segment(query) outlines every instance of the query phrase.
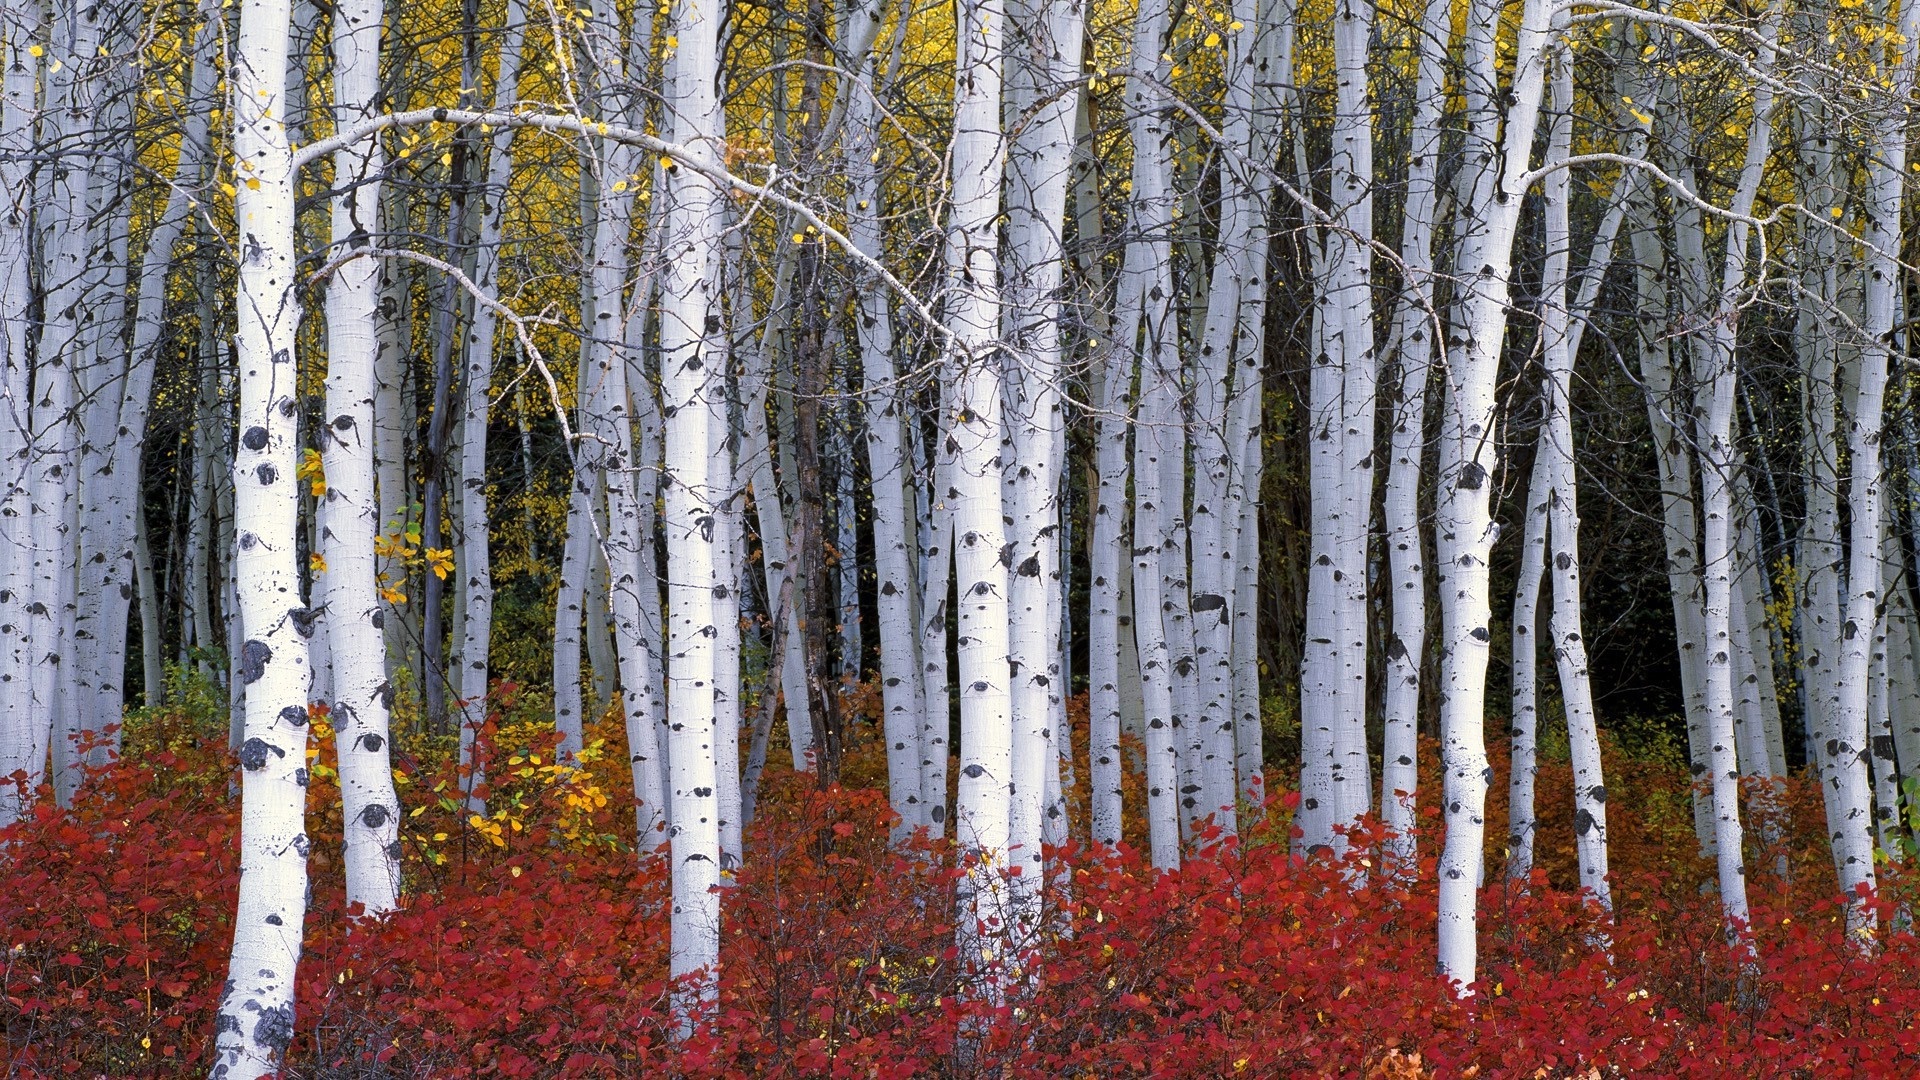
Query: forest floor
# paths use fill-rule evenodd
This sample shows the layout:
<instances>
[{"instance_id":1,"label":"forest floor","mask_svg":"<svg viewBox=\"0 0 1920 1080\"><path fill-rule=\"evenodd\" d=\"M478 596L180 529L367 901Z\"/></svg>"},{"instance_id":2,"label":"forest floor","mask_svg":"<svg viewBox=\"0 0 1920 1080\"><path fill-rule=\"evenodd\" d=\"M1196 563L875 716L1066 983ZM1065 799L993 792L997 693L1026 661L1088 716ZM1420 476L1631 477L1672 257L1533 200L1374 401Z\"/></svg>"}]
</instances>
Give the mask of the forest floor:
<instances>
[{"instance_id":1,"label":"forest floor","mask_svg":"<svg viewBox=\"0 0 1920 1080\"><path fill-rule=\"evenodd\" d=\"M1515 1077L1920 1075L1920 943L1907 931L1917 883L1900 865L1883 866L1877 941L1849 940L1825 842L1819 788L1796 776L1778 798L1750 791L1751 949L1732 946L1720 926L1711 865L1696 853L1684 752L1655 725L1606 733L1614 914L1609 918L1575 890L1570 767L1549 745L1541 763L1539 865L1524 881L1504 874L1504 762L1496 758L1477 993L1458 1000L1434 973L1435 754L1426 746L1419 866L1396 876L1383 870L1377 833L1357 832L1344 866L1290 857L1282 766L1265 821L1172 874L1154 875L1133 852L1058 851L1047 895L1051 929L1024 967L1030 978L995 1006L963 991L951 949L955 878L935 841L890 848L878 739L855 738L842 786L821 792L809 777L771 769L743 868L725 898L720 1011L710 1026L675 1040L667 976L668 888L663 862L635 860L617 723L595 728L585 769L557 766L542 702L503 689L490 729L494 781L487 819L461 812L445 739L400 738L409 897L403 910L376 924L349 915L339 868L340 812L324 715L315 715L310 814L312 887L289 1077L505 1076L1197 1076ZM73 814L44 808L0 837L0 1077L204 1075L231 935L239 816L221 706L204 688L181 682L176 704L129 717L122 763L96 774ZM853 691L856 716L872 713L866 687Z\"/></svg>"}]
</instances>

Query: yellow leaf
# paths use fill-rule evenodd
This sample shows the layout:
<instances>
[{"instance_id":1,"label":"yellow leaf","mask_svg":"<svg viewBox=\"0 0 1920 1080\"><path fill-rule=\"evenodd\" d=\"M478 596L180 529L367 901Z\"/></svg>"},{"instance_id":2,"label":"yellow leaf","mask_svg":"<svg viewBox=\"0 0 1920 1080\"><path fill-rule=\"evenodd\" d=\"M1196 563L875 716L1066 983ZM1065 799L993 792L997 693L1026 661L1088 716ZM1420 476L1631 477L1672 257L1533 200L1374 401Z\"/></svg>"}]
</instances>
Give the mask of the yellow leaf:
<instances>
[{"instance_id":1,"label":"yellow leaf","mask_svg":"<svg viewBox=\"0 0 1920 1080\"><path fill-rule=\"evenodd\" d=\"M1204 39L1205 46L1209 48L1217 47L1220 43L1220 38L1218 34L1214 32L1209 32Z\"/></svg>"},{"instance_id":2,"label":"yellow leaf","mask_svg":"<svg viewBox=\"0 0 1920 1080\"><path fill-rule=\"evenodd\" d=\"M311 553L309 556L309 568L311 572L318 573L326 572L327 566L324 556L318 553Z\"/></svg>"},{"instance_id":3,"label":"yellow leaf","mask_svg":"<svg viewBox=\"0 0 1920 1080\"><path fill-rule=\"evenodd\" d=\"M36 44L29 47L29 52L32 57L38 58L44 55L44 50L42 46Z\"/></svg>"}]
</instances>

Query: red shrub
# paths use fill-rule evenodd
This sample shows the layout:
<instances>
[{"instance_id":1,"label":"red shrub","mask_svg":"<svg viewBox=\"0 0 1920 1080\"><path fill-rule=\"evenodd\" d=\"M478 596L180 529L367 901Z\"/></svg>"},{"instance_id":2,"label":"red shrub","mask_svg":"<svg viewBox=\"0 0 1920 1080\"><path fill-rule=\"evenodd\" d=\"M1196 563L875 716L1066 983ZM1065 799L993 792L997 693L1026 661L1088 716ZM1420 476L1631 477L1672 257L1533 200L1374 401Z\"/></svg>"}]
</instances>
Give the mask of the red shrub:
<instances>
[{"instance_id":1,"label":"red shrub","mask_svg":"<svg viewBox=\"0 0 1920 1080\"><path fill-rule=\"evenodd\" d=\"M957 882L944 844L888 845L885 796L869 788L818 791L809 778L771 772L743 874L727 888L720 1005L712 1021L689 1037L673 1038L664 868L609 840L632 826L626 810L590 796L620 783L617 752L577 773L554 767L548 737L502 717L491 776L497 815L482 830L447 808L445 763L408 765L409 903L378 923L348 915L337 873L338 823L323 750L316 755L314 884L289 1074L301 1076L1275 1076L1911 1075L1920 1070L1920 944L1906 931L1916 883L1894 867L1874 903L1885 931L1871 951L1847 940L1812 784L1790 783L1765 851L1755 839L1751 952L1729 945L1684 817L1685 774L1608 749L1617 921L1569 890L1565 811L1543 768L1541 869L1516 883L1491 859L1484 893L1479 993L1461 1001L1434 976L1434 835L1419 837L1424 859L1404 880L1379 876L1377 834L1357 831L1348 865L1303 864L1288 852L1284 797L1264 828L1158 876L1133 852L1057 851L1045 941L1024 962L1033 979L995 1007L962 993L952 941ZM230 934L237 821L217 740L200 741L158 718L124 764L97 775L72 815L43 806L0 837L0 1019L7 1075L189 1075L203 1071ZM1496 795L1488 835L1502 836L1505 807ZM872 773L861 745L851 776Z\"/></svg>"}]
</instances>

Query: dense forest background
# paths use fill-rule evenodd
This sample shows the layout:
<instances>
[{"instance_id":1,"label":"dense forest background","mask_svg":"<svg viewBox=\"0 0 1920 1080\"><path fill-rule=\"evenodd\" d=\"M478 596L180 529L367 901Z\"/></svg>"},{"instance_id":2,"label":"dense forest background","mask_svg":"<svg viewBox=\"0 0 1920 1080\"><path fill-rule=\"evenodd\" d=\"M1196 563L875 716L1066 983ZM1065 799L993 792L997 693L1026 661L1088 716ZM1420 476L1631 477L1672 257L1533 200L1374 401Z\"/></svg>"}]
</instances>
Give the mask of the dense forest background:
<instances>
[{"instance_id":1,"label":"dense forest background","mask_svg":"<svg viewBox=\"0 0 1920 1080\"><path fill-rule=\"evenodd\" d=\"M1908 190L1920 2L1505 0L420 0L0 1L0 1024L9 1075L1069 1075L1794 1075L1912 1071L1920 757L1920 431Z\"/></svg>"}]
</instances>

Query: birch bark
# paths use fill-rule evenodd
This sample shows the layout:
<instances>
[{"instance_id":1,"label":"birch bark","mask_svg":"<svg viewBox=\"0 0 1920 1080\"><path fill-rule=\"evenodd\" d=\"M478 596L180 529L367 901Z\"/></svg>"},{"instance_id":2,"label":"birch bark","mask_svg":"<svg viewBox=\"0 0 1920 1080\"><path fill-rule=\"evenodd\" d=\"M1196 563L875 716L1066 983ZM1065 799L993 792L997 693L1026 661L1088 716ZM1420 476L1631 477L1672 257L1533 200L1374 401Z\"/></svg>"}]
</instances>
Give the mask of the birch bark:
<instances>
[{"instance_id":1,"label":"birch bark","mask_svg":"<svg viewBox=\"0 0 1920 1080\"><path fill-rule=\"evenodd\" d=\"M459 571L464 579L466 600L461 627L460 667L456 684L464 726L481 724L485 721L494 601L490 548L491 532L486 468L497 321L496 311L487 303L475 303L464 348L460 428L461 552ZM500 127L491 134L481 202L473 281L481 290L497 294L503 221L513 172L512 128ZM518 76L526 19L524 0L508 0L498 55L493 107L498 111L512 111L518 98Z\"/></svg>"},{"instance_id":2,"label":"birch bark","mask_svg":"<svg viewBox=\"0 0 1920 1080\"><path fill-rule=\"evenodd\" d=\"M1465 97L1471 164L1459 202L1457 266L1475 268L1462 289L1457 322L1449 328L1448 410L1442 427L1437 525L1441 571L1442 642L1445 653L1441 707L1447 836L1439 864L1439 957L1441 972L1465 992L1477 974L1476 893L1484 849L1484 807L1491 770L1486 761L1484 730L1485 679L1490 640L1488 560L1497 531L1489 508L1496 441L1492 436L1498 363L1505 337L1512 246L1524 193L1517 186L1526 175L1541 104L1548 7L1538 0L1525 4L1518 31L1503 123L1498 116L1494 34L1498 5L1476 0L1467 11Z\"/></svg>"},{"instance_id":3,"label":"birch bark","mask_svg":"<svg viewBox=\"0 0 1920 1080\"><path fill-rule=\"evenodd\" d=\"M1180 436L1167 429L1176 422L1180 363L1171 278L1172 203L1169 188L1166 42L1170 13L1165 0L1151 0L1138 6L1132 48L1137 73L1127 84L1133 146L1131 223L1133 230L1118 287L1123 304L1113 324L1125 364L1108 378L1130 379L1136 357L1139 376L1132 468L1134 492L1132 542L1133 628L1139 662L1145 729L1148 828L1151 861L1157 869L1177 869L1184 821L1178 788L1181 783L1175 725L1178 717L1168 633L1164 522L1174 496L1165 491L1168 458L1181 456Z\"/></svg>"},{"instance_id":4,"label":"birch bark","mask_svg":"<svg viewBox=\"0 0 1920 1080\"><path fill-rule=\"evenodd\" d=\"M400 886L399 803L394 788L389 754L392 689L385 676L374 546L379 530L374 451L375 359L377 352L378 264L370 258L352 258L336 267L326 293L327 365L325 426L320 440L327 485L325 500L325 631L334 665L332 705L345 824L344 858L348 903L360 903L369 915L381 915L396 907ZM343 0L333 8L334 123L336 131L373 115L380 77L381 0ZM336 260L371 245L378 232L384 161L377 137L369 137L336 154L331 223Z\"/></svg>"},{"instance_id":5,"label":"birch bark","mask_svg":"<svg viewBox=\"0 0 1920 1080\"><path fill-rule=\"evenodd\" d=\"M1129 610L1122 588L1123 558L1120 550L1125 538L1129 458L1127 441L1132 398L1132 350L1112 340L1105 343L1105 365L1100 376L1100 408L1096 439L1096 485L1089 559L1089 689L1091 834L1095 843L1113 846L1121 842L1123 831L1122 786L1125 766L1121 747L1122 719L1120 618ZM1123 287L1137 284L1131 276L1122 278ZM1136 305L1121 304L1123 310Z\"/></svg>"},{"instance_id":6,"label":"birch bark","mask_svg":"<svg viewBox=\"0 0 1920 1080\"><path fill-rule=\"evenodd\" d=\"M1012 772L1008 569L1001 556L1005 544L1000 451L1005 423L1002 401L1002 360L996 340L1001 304L997 236L1005 154L1000 125L1006 10L1001 0L964 0L958 5L955 108L950 158L951 198L944 243L944 264L950 295L946 308L946 374L953 387L951 494L958 603L958 651L962 766L957 793L955 834L962 857L972 863L961 886L958 935L963 963L975 968L992 998L1005 976L987 940L1010 930L1006 908Z\"/></svg>"},{"instance_id":7,"label":"birch bark","mask_svg":"<svg viewBox=\"0 0 1920 1080\"><path fill-rule=\"evenodd\" d=\"M1873 801L1866 763L1870 751L1869 702L1873 663L1871 646L1880 627L1882 548L1881 440L1890 348L1903 277L1899 263L1909 127L1909 104L1915 80L1915 36L1920 36L1920 3L1909 0L1901 6L1892 91L1883 112L1873 122L1865 232L1866 276L1859 368L1847 429L1849 535L1846 603L1838 642L1838 684L1827 750L1829 782L1837 796L1829 816L1841 892L1851 899L1849 929L1869 933L1874 919L1863 902L1875 885L1872 840L1868 833Z\"/></svg>"},{"instance_id":8,"label":"birch bark","mask_svg":"<svg viewBox=\"0 0 1920 1080\"><path fill-rule=\"evenodd\" d=\"M1378 358L1375 348L1372 297L1373 185L1373 105L1368 83L1368 56L1375 16L1373 0L1341 0L1334 13L1335 99L1330 193L1333 227L1326 240L1326 257L1333 287L1325 299L1330 308L1328 351L1340 354L1339 457L1340 538L1332 552L1338 569L1334 584L1338 654L1338 716L1334 745L1336 823L1351 826L1371 810L1367 722L1368 587Z\"/></svg>"},{"instance_id":9,"label":"birch bark","mask_svg":"<svg viewBox=\"0 0 1920 1080\"><path fill-rule=\"evenodd\" d=\"M43 309L34 364L31 406L32 444L27 464L33 487L30 525L32 576L26 628L31 642L29 687L36 726L49 732L51 777L57 802L69 806L83 774L77 748L84 713L74 695L76 592L78 502L80 491L77 369L84 364L83 318L91 307L90 212L96 153L91 86L86 76L100 47L102 8L75 8L56 12L50 28L44 90L50 141L60 150L46 170L48 190L40 208Z\"/></svg>"},{"instance_id":10,"label":"birch bark","mask_svg":"<svg viewBox=\"0 0 1920 1080\"><path fill-rule=\"evenodd\" d=\"M31 518L31 475L15 465L31 449L31 317L30 231L33 206L29 158L35 142L33 123L37 102L38 63L30 58L36 24L25 7L0 9L0 34L4 34L5 70L0 79L0 280L0 334L4 334L4 367L0 369L0 462L8 463L0 481L0 679L10 686L26 685L35 666L29 610L33 573ZM0 693L0 829L17 818L45 776L49 730L28 694Z\"/></svg>"},{"instance_id":11,"label":"birch bark","mask_svg":"<svg viewBox=\"0 0 1920 1080\"><path fill-rule=\"evenodd\" d=\"M294 174L283 121L290 13L287 0L243 0L229 77L237 191L239 438L234 460L234 575L243 641L234 661L245 692L245 726L239 756L242 769L241 866L231 963L220 1005L212 1074L216 1077L250 1077L277 1073L294 1031L294 985L306 905L308 840L304 830L308 704L307 638L311 616L299 592L297 544L295 349L299 314L294 263Z\"/></svg>"},{"instance_id":12,"label":"birch bark","mask_svg":"<svg viewBox=\"0 0 1920 1080\"><path fill-rule=\"evenodd\" d=\"M1391 635L1387 643L1380 814L1393 835L1388 848L1401 867L1411 866L1415 855L1414 810L1418 776L1418 710L1427 618L1425 544L1420 525L1419 492L1426 441L1427 388L1431 378L1436 320L1434 310L1434 229L1438 201L1444 68L1450 35L1451 9L1440 0L1427 0L1417 32L1417 62L1407 166L1404 220L1400 246L1403 285L1394 315L1391 349L1397 360L1397 378L1383 513L1391 579Z\"/></svg>"},{"instance_id":13,"label":"birch bark","mask_svg":"<svg viewBox=\"0 0 1920 1080\"><path fill-rule=\"evenodd\" d=\"M1058 523L1059 437L1063 434L1061 300L1065 255L1063 237L1074 140L1075 80L1079 77L1086 8L1079 0L1009 0L1008 13L1014 37L1009 74L1011 105L1031 115L1015 135L1007 154L1008 252L1001 320L1007 342L1007 390L1012 453L1009 660L1011 674L1012 760L1009 856L1015 875L1021 934L1034 931L1043 872L1042 852L1050 776L1056 775L1059 753L1053 729L1056 621L1049 618L1061 560Z\"/></svg>"},{"instance_id":14,"label":"birch bark","mask_svg":"<svg viewBox=\"0 0 1920 1080\"><path fill-rule=\"evenodd\" d=\"M920 691L919 639L913 619L914 580L905 487L912 475L903 429L903 398L892 354L893 334L889 296L869 269L856 267L856 335L862 360L865 437L871 492L871 525L874 542L883 735L888 749L889 799L898 816L895 840L931 823L930 807L944 801L944 789L934 798L923 791L922 698ZM881 222L882 179L880 169L877 57L867 56L858 79L850 88L846 112L849 236L863 253L877 260L882 256L884 240ZM878 20L879 4L865 5L851 17Z\"/></svg>"},{"instance_id":15,"label":"birch bark","mask_svg":"<svg viewBox=\"0 0 1920 1080\"><path fill-rule=\"evenodd\" d=\"M1525 497L1525 518L1511 628L1512 651L1509 799L1509 877L1523 882L1532 870L1537 764L1539 620L1538 608L1546 560L1551 492L1550 464L1546 441L1551 435L1545 415L1536 437L1535 459Z\"/></svg>"},{"instance_id":16,"label":"birch bark","mask_svg":"<svg viewBox=\"0 0 1920 1080\"><path fill-rule=\"evenodd\" d=\"M720 928L719 896L720 845L715 762L715 592L714 494L731 476L714 476L710 429L726 424L724 385L726 342L720 314L717 273L722 244L723 197L703 170L721 165L726 131L719 96L721 7L715 0L695 0L672 10L676 48L670 60L668 95L677 141L691 150L693 167L667 167L660 314L661 387L664 417L664 525L669 566L666 633L673 890L670 975L686 981L678 1005L686 1025L711 1013L717 1001Z\"/></svg>"},{"instance_id":17,"label":"birch bark","mask_svg":"<svg viewBox=\"0 0 1920 1080\"><path fill-rule=\"evenodd\" d=\"M1695 394L1701 484L1702 560L1705 582L1701 627L1705 645L1704 688L1717 857L1722 910L1731 926L1742 927L1748 918L1734 738L1731 651L1733 473L1732 420L1736 373L1734 357L1739 306L1747 277L1749 227L1741 220L1729 221L1713 334L1707 346L1707 363ZM1770 148L1773 92L1769 83L1759 82L1754 89L1753 112L1742 171L1728 209L1745 216L1753 205ZM1762 71L1771 71L1779 21L1776 13L1763 21L1757 64Z\"/></svg>"},{"instance_id":18,"label":"birch bark","mask_svg":"<svg viewBox=\"0 0 1920 1080\"><path fill-rule=\"evenodd\" d=\"M1610 205L1587 265L1580 297L1570 312L1568 300L1571 231L1569 221L1570 175L1563 167L1544 178L1547 253L1541 330L1544 346L1546 424L1539 452L1545 454L1553 592L1551 639L1566 720L1574 784L1574 828L1581 887L1592 894L1603 910L1611 910L1606 831L1606 796L1581 617L1579 530L1571 400L1573 371L1586 318L1609 264L1623 209ZM1574 96L1571 48L1556 51L1552 56L1551 103L1553 111L1549 138L1548 161L1565 162L1572 150ZM1554 18L1555 31L1564 35L1568 17L1562 13ZM1630 135L1630 147L1637 148L1638 137Z\"/></svg>"}]
</instances>

